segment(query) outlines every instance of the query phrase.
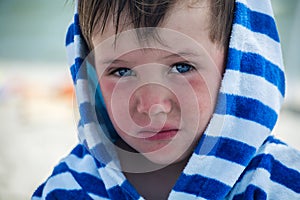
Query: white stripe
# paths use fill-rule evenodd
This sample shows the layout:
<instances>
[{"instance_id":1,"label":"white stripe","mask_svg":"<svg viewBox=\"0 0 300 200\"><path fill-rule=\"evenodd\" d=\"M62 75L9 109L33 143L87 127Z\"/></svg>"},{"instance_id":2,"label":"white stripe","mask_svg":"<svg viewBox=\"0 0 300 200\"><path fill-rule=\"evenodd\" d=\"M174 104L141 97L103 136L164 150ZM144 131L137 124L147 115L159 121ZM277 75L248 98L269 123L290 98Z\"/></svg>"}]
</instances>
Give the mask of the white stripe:
<instances>
[{"instance_id":1,"label":"white stripe","mask_svg":"<svg viewBox=\"0 0 300 200\"><path fill-rule=\"evenodd\" d=\"M115 163L118 158L115 151L115 146L109 138L107 138L104 132L102 127L97 123L92 122L84 125L83 130L84 134L84 138L86 142L89 149L94 149L97 145L102 144L105 146L106 151L109 155L104 156L106 157L100 157L102 156L95 153L102 153L100 152L93 152L93 156L97 158L100 162L107 164L107 168L119 169L118 165L117 164L119 163ZM103 160L104 158L108 157L113 160Z\"/></svg>"},{"instance_id":2,"label":"white stripe","mask_svg":"<svg viewBox=\"0 0 300 200\"><path fill-rule=\"evenodd\" d=\"M101 176L107 190L108 190L113 187L118 185L122 185L125 180L125 178L122 174L122 172L116 170L109 167L104 167L106 168L99 168L98 170Z\"/></svg>"},{"instance_id":3,"label":"white stripe","mask_svg":"<svg viewBox=\"0 0 300 200\"><path fill-rule=\"evenodd\" d=\"M79 105L86 102L90 102L89 89L88 84L88 80L84 79L78 79L76 83L75 89L76 91L77 101L78 105Z\"/></svg>"},{"instance_id":4,"label":"white stripe","mask_svg":"<svg viewBox=\"0 0 300 200\"><path fill-rule=\"evenodd\" d=\"M288 146L282 144L268 143L265 146L265 150L264 148L262 153L266 153L271 154L274 158L275 159L285 166L296 171L300 172L300 156L299 151Z\"/></svg>"},{"instance_id":5,"label":"white stripe","mask_svg":"<svg viewBox=\"0 0 300 200\"><path fill-rule=\"evenodd\" d=\"M68 61L68 65L71 66L75 64L74 61L75 53L75 49L73 41L72 43L68 44L66 47L67 57Z\"/></svg>"},{"instance_id":6,"label":"white stripe","mask_svg":"<svg viewBox=\"0 0 300 200\"><path fill-rule=\"evenodd\" d=\"M232 191L230 200L234 195L235 195L243 193L247 188L250 184L251 184L261 189L268 195L268 199L299 199L300 195L286 187L270 180L270 175L268 171L264 169L260 168L257 169L252 171L247 172L244 176L241 182L238 183Z\"/></svg>"},{"instance_id":7,"label":"white stripe","mask_svg":"<svg viewBox=\"0 0 300 200\"><path fill-rule=\"evenodd\" d=\"M280 44L268 36L260 33L253 32L245 27L238 24L234 24L230 43L230 47L245 52L255 53L260 55L264 57L271 62L276 65L281 69L283 70L283 63L281 55L281 48Z\"/></svg>"},{"instance_id":8,"label":"white stripe","mask_svg":"<svg viewBox=\"0 0 300 200\"><path fill-rule=\"evenodd\" d=\"M74 14L77 14L78 12L78 0L76 0L75 3L74 10Z\"/></svg>"},{"instance_id":9,"label":"white stripe","mask_svg":"<svg viewBox=\"0 0 300 200\"><path fill-rule=\"evenodd\" d=\"M87 141L89 149L95 148L98 144L106 142L110 142L108 138L106 137L102 128L98 123L90 122L92 123L85 124L83 129L86 141Z\"/></svg>"},{"instance_id":10,"label":"white stripe","mask_svg":"<svg viewBox=\"0 0 300 200\"><path fill-rule=\"evenodd\" d=\"M41 198L39 197L31 197L31 200L41 200Z\"/></svg>"},{"instance_id":11,"label":"white stripe","mask_svg":"<svg viewBox=\"0 0 300 200\"><path fill-rule=\"evenodd\" d=\"M82 158L78 158L78 157L72 154L71 154L66 158L64 159L60 162L65 162L70 169L75 171L79 173L86 173L94 176L98 178L99 178L99 173L98 173L96 165L92 156L90 155L86 155Z\"/></svg>"},{"instance_id":12,"label":"white stripe","mask_svg":"<svg viewBox=\"0 0 300 200\"><path fill-rule=\"evenodd\" d=\"M108 152L110 152L109 156L113 158L112 159L109 163L107 163L105 167L108 168L114 169L120 171L122 170L120 164L118 155L115 153L115 149L112 150Z\"/></svg>"},{"instance_id":13,"label":"white stripe","mask_svg":"<svg viewBox=\"0 0 300 200\"><path fill-rule=\"evenodd\" d=\"M194 199L200 200L204 200L203 198L199 197L197 198L195 195L187 193L181 192L179 192L172 190L170 194L168 199L171 200L196 200Z\"/></svg>"},{"instance_id":14,"label":"white stripe","mask_svg":"<svg viewBox=\"0 0 300 200\"><path fill-rule=\"evenodd\" d=\"M242 3L247 6L250 10L258 12L269 15L269 16L273 17L272 7L269 0L260 0L258 4L257 0L236 0L236 2Z\"/></svg>"},{"instance_id":15,"label":"white stripe","mask_svg":"<svg viewBox=\"0 0 300 200\"><path fill-rule=\"evenodd\" d=\"M107 200L110 198L107 198L101 197L92 193L88 193L89 196L94 200Z\"/></svg>"},{"instance_id":16,"label":"white stripe","mask_svg":"<svg viewBox=\"0 0 300 200\"><path fill-rule=\"evenodd\" d=\"M47 194L56 189L71 190L80 190L81 188L80 186L74 178L69 172L65 172L51 177L49 179L47 182L43 191L43 197L44 199L47 195Z\"/></svg>"},{"instance_id":17,"label":"white stripe","mask_svg":"<svg viewBox=\"0 0 300 200\"><path fill-rule=\"evenodd\" d=\"M248 120L229 115L224 115L214 114L208 127L205 133L206 135L216 137L220 136L231 139L239 141L254 147L256 147L260 146L270 133L270 130L264 126L261 125L255 122Z\"/></svg>"},{"instance_id":18,"label":"white stripe","mask_svg":"<svg viewBox=\"0 0 300 200\"><path fill-rule=\"evenodd\" d=\"M84 39L79 36L81 35L75 35L74 37L75 53L75 58L72 59L78 58L82 58L82 53L85 52L86 52L86 50L84 46L85 46L84 43L85 43Z\"/></svg>"},{"instance_id":19,"label":"white stripe","mask_svg":"<svg viewBox=\"0 0 300 200\"><path fill-rule=\"evenodd\" d=\"M209 178L214 179L223 183L229 186L233 186L234 184L237 180L239 176L243 171L245 167L236 163L226 160L212 156L202 156L195 154L193 154L189 162L189 163L188 167L184 170L184 173L188 175L197 175L200 171L202 176ZM226 171L226 173L223 172ZM200 162L201 164L198 163Z\"/></svg>"},{"instance_id":20,"label":"white stripe","mask_svg":"<svg viewBox=\"0 0 300 200\"><path fill-rule=\"evenodd\" d=\"M84 127L81 125L77 127L78 133L78 138L81 144L85 144L84 143L86 140L84 131Z\"/></svg>"},{"instance_id":21,"label":"white stripe","mask_svg":"<svg viewBox=\"0 0 300 200\"><path fill-rule=\"evenodd\" d=\"M85 52L83 42L84 44L84 40L78 35L74 35L74 42L72 42L66 46L67 55L69 67L73 65L76 58L82 58L82 52Z\"/></svg>"},{"instance_id":22,"label":"white stripe","mask_svg":"<svg viewBox=\"0 0 300 200\"><path fill-rule=\"evenodd\" d=\"M224 76L223 81L228 84L222 84L220 91L224 93L232 94L259 100L260 101L274 110L279 114L280 107L283 101L283 97L277 87L263 78L252 74L242 73L238 71L232 70L227 70ZM259 89L256 87L260 87Z\"/></svg>"}]
</instances>

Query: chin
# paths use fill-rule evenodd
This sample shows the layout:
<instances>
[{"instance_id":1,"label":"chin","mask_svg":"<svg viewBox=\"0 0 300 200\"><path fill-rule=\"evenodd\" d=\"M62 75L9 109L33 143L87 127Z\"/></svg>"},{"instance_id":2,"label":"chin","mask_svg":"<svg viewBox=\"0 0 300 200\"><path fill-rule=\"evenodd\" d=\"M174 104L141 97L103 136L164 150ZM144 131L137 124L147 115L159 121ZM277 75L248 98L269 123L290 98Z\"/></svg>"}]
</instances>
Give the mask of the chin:
<instances>
[{"instance_id":1,"label":"chin","mask_svg":"<svg viewBox=\"0 0 300 200\"><path fill-rule=\"evenodd\" d=\"M145 157L151 162L155 164L161 165L165 165L166 166L171 164L180 162L187 159L191 153L190 152L178 151L177 149L175 153L174 151L167 149L159 149L159 150L151 152L145 153L143 153L144 157Z\"/></svg>"}]
</instances>

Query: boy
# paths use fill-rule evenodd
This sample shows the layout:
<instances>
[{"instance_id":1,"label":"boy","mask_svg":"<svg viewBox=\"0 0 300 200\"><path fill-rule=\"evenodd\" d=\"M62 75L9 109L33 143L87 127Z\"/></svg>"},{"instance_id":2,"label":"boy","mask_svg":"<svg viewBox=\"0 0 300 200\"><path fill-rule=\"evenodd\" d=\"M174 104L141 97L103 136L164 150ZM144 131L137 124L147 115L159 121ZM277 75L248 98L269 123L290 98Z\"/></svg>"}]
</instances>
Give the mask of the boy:
<instances>
[{"instance_id":1,"label":"boy","mask_svg":"<svg viewBox=\"0 0 300 200\"><path fill-rule=\"evenodd\" d=\"M67 45L71 58L71 70L75 86L80 115L78 130L80 143L54 170L53 175L33 194L33 199L285 199L300 199L300 153L270 135L276 121L285 90L283 68L279 41L269 1L234 0L158 1L118 1L80 0L77 5L78 10L67 36Z\"/></svg>"}]
</instances>

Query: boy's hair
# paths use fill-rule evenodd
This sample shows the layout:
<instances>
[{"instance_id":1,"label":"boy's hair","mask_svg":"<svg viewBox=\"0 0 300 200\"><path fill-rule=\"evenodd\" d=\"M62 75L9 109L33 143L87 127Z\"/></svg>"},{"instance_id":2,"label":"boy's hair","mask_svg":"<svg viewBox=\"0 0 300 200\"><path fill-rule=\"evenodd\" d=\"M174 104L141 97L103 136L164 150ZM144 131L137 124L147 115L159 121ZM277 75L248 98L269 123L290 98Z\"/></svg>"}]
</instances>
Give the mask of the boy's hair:
<instances>
[{"instance_id":1,"label":"boy's hair","mask_svg":"<svg viewBox=\"0 0 300 200\"><path fill-rule=\"evenodd\" d=\"M153 27L159 26L162 22L166 14L175 4L180 2L182 0L79 0L78 8L79 18L82 33L90 50L93 50L92 37L95 31L101 31L101 35L104 31L108 20L112 19L115 27L115 33L117 34L120 29L124 28L125 24L120 24L120 18L126 17L125 22L134 26L134 28ZM210 38L212 42L216 42L227 48L231 31L234 8L234 0L190 0L191 4L201 1L210 1ZM97 26L100 21L100 30L94 30Z\"/></svg>"}]
</instances>

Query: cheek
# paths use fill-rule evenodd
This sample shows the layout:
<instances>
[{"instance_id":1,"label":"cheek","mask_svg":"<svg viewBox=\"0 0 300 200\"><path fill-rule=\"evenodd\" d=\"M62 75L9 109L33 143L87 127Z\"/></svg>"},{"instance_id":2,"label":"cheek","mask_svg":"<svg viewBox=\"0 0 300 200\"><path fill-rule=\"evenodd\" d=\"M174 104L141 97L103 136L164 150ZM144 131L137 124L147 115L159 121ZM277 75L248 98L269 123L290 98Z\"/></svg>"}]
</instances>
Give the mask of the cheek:
<instances>
[{"instance_id":1,"label":"cheek","mask_svg":"<svg viewBox=\"0 0 300 200\"><path fill-rule=\"evenodd\" d=\"M104 79L100 81L101 90L104 100L108 113L112 121L114 121L116 120L114 116L118 113L122 111L122 109L129 105L128 104L128 102L126 105L126 98L128 91L125 90L121 88L120 87L121 84L119 84L114 80L102 78Z\"/></svg>"},{"instance_id":2,"label":"cheek","mask_svg":"<svg viewBox=\"0 0 300 200\"><path fill-rule=\"evenodd\" d=\"M104 77L100 82L101 89L102 95L103 96L107 111L110 119L113 124L114 128L116 129L118 133L120 133L118 125L117 119L115 119L115 114L114 114L116 111L117 113L119 108L114 106L114 104L120 104L122 103L117 100L119 99L114 98L114 95L117 83L116 82L111 80L106 80Z\"/></svg>"},{"instance_id":3,"label":"cheek","mask_svg":"<svg viewBox=\"0 0 300 200\"><path fill-rule=\"evenodd\" d=\"M110 104L111 102L112 94L114 90L116 83L112 81L110 81L103 79L105 80L100 80L100 84L101 90L105 103L108 108L112 106Z\"/></svg>"},{"instance_id":4,"label":"cheek","mask_svg":"<svg viewBox=\"0 0 300 200\"><path fill-rule=\"evenodd\" d=\"M210 106L212 103L211 99L212 97L211 92L209 86L209 85L202 77L198 77L198 78L190 80L189 83L193 89L194 92L197 99L198 104L200 109L200 111L207 107L211 107Z\"/></svg>"},{"instance_id":5,"label":"cheek","mask_svg":"<svg viewBox=\"0 0 300 200\"><path fill-rule=\"evenodd\" d=\"M129 99L133 89L132 84L130 84L122 82L118 82L112 79L107 79L103 78L100 82L102 94L105 102L108 114L114 126L119 134L125 133L130 134L131 130L134 125L129 111L130 109Z\"/></svg>"},{"instance_id":6,"label":"cheek","mask_svg":"<svg viewBox=\"0 0 300 200\"><path fill-rule=\"evenodd\" d=\"M195 134L194 137L194 142L198 141L198 140L201 136L210 120L213 113L216 102L217 91L218 91L215 86L209 84L204 78L200 76L200 77L190 80L189 79L189 83L193 89L195 95L198 108L199 109L195 109L195 105L186 116L186 117L188 121L185 121L189 131ZM197 131L194 133L195 129Z\"/></svg>"}]
</instances>

